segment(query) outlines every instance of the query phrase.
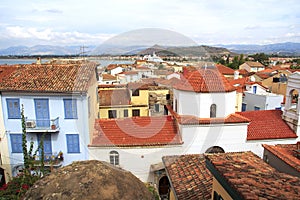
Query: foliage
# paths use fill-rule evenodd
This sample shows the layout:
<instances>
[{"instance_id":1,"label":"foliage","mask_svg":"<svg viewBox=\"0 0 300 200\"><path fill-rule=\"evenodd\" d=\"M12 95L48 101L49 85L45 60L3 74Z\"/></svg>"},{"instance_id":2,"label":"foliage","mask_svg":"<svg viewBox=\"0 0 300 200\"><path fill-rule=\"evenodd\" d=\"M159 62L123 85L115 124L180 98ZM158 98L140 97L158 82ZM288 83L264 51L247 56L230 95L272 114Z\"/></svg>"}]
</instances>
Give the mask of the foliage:
<instances>
[{"instance_id":1,"label":"foliage","mask_svg":"<svg viewBox=\"0 0 300 200\"><path fill-rule=\"evenodd\" d=\"M155 187L147 183L146 186L152 195L155 200L159 200L160 199L156 189L155 188Z\"/></svg>"},{"instance_id":2,"label":"foliage","mask_svg":"<svg viewBox=\"0 0 300 200\"><path fill-rule=\"evenodd\" d=\"M27 142L26 121L24 115L24 109L22 104L21 112L22 134L22 147L23 151L24 167L23 172L12 178L12 179L8 184L4 184L0 189L0 200L8 200L20 199L33 184L43 176L45 172L44 167L44 144L43 146L44 134L42 137L37 149L33 153L33 145L34 145L33 141L30 142L29 151L27 148ZM37 162L41 167L37 169L35 167L36 162L35 157L40 149L42 154L41 159Z\"/></svg>"},{"instance_id":3,"label":"foliage","mask_svg":"<svg viewBox=\"0 0 300 200\"><path fill-rule=\"evenodd\" d=\"M245 55L241 54L238 56L234 56L234 57L231 63L227 64L227 66L233 69L238 69L240 65L244 63L245 61L244 56ZM228 60L227 62L229 62Z\"/></svg>"},{"instance_id":4,"label":"foliage","mask_svg":"<svg viewBox=\"0 0 300 200\"><path fill-rule=\"evenodd\" d=\"M12 178L12 180L6 184L3 185L0 189L0 200L9 200L20 199L26 192L35 182L41 178L39 175L29 174L22 173L17 176Z\"/></svg>"},{"instance_id":5,"label":"foliage","mask_svg":"<svg viewBox=\"0 0 300 200\"><path fill-rule=\"evenodd\" d=\"M257 61L265 65L268 64L269 58L269 56L263 53L257 53L253 55L249 55L249 57L251 57L255 60L253 61Z\"/></svg>"}]
</instances>

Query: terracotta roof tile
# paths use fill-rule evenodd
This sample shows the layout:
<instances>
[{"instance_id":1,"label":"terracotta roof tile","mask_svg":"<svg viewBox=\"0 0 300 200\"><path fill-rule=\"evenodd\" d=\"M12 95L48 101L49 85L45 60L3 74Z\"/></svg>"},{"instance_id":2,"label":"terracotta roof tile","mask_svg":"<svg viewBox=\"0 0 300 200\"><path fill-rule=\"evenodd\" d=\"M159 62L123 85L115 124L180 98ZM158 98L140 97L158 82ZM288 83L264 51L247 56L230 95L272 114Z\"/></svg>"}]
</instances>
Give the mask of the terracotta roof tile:
<instances>
[{"instance_id":1,"label":"terracotta roof tile","mask_svg":"<svg viewBox=\"0 0 300 200\"><path fill-rule=\"evenodd\" d=\"M130 96L129 91L125 88L123 89L104 90L99 90L99 98L100 106L108 106L125 105L130 105Z\"/></svg>"},{"instance_id":2,"label":"terracotta roof tile","mask_svg":"<svg viewBox=\"0 0 300 200\"><path fill-rule=\"evenodd\" d=\"M207 165L212 173L214 176L219 175L220 179L224 179L225 183L233 189L238 196L242 199L299 199L300 189L300 178L285 174L279 172L266 163L256 155L251 152L240 152L238 153L230 153L208 154L204 156L207 158Z\"/></svg>"},{"instance_id":3,"label":"terracotta roof tile","mask_svg":"<svg viewBox=\"0 0 300 200\"><path fill-rule=\"evenodd\" d=\"M150 86L156 86L158 85L152 82L153 83L151 83L135 82L131 82L127 84L127 87L130 89L137 89L144 90L148 90Z\"/></svg>"},{"instance_id":4,"label":"terracotta roof tile","mask_svg":"<svg viewBox=\"0 0 300 200\"><path fill-rule=\"evenodd\" d=\"M0 64L0 82L3 80L16 70L17 70L18 66L12 65L3 65L1 66Z\"/></svg>"},{"instance_id":5,"label":"terracotta roof tile","mask_svg":"<svg viewBox=\"0 0 300 200\"><path fill-rule=\"evenodd\" d=\"M206 199L210 199L212 191L212 176L210 172L206 167L205 162L205 157L201 154L196 155L192 155L170 156L165 156L162 158L169 178L175 191L177 199L187 199L191 200Z\"/></svg>"},{"instance_id":6,"label":"terracotta roof tile","mask_svg":"<svg viewBox=\"0 0 300 200\"><path fill-rule=\"evenodd\" d=\"M135 75L139 73L136 71L124 71L117 74L131 75Z\"/></svg>"},{"instance_id":7,"label":"terracotta roof tile","mask_svg":"<svg viewBox=\"0 0 300 200\"><path fill-rule=\"evenodd\" d=\"M263 65L259 62L249 61L244 62L251 67L266 67Z\"/></svg>"},{"instance_id":8,"label":"terracotta roof tile","mask_svg":"<svg viewBox=\"0 0 300 200\"><path fill-rule=\"evenodd\" d=\"M215 65L221 74L226 75L234 75L234 71L236 70L233 69L228 67L221 64L217 64Z\"/></svg>"},{"instance_id":9,"label":"terracotta roof tile","mask_svg":"<svg viewBox=\"0 0 300 200\"><path fill-rule=\"evenodd\" d=\"M272 139L293 138L297 138L297 136L294 132L285 122L281 117L282 113L282 111L278 110L263 110L259 111L254 111L238 112L238 114L250 120L250 124L248 126L247 136L247 140L257 140Z\"/></svg>"},{"instance_id":10,"label":"terracotta roof tile","mask_svg":"<svg viewBox=\"0 0 300 200\"><path fill-rule=\"evenodd\" d=\"M246 70L244 69L240 69L238 70L240 75L245 76L249 74L250 73Z\"/></svg>"},{"instance_id":11,"label":"terracotta roof tile","mask_svg":"<svg viewBox=\"0 0 300 200\"><path fill-rule=\"evenodd\" d=\"M117 68L118 67L122 67L116 64L109 64L106 68L107 70L111 70Z\"/></svg>"},{"instance_id":12,"label":"terracotta roof tile","mask_svg":"<svg viewBox=\"0 0 300 200\"><path fill-rule=\"evenodd\" d=\"M209 68L205 69L201 68L201 69L188 73L188 71L185 75L185 79L180 82L180 83L175 85L174 88L180 90L199 92L203 93L218 92L230 92L236 90L221 73L215 68L213 69Z\"/></svg>"},{"instance_id":13,"label":"terracotta roof tile","mask_svg":"<svg viewBox=\"0 0 300 200\"><path fill-rule=\"evenodd\" d=\"M114 76L110 74L102 74L103 81L104 80L117 80L117 77Z\"/></svg>"},{"instance_id":14,"label":"terracotta roof tile","mask_svg":"<svg viewBox=\"0 0 300 200\"><path fill-rule=\"evenodd\" d=\"M136 146L150 146L173 145L182 144L181 140L176 123L170 116L162 116L158 117L138 117L119 119L101 119L95 121L95 130L92 138L92 142L90 146L119 146L123 147Z\"/></svg>"},{"instance_id":15,"label":"terracotta roof tile","mask_svg":"<svg viewBox=\"0 0 300 200\"><path fill-rule=\"evenodd\" d=\"M93 63L87 62L89 63L77 64L45 64L39 65L35 64L19 65L15 67L15 70L5 77L4 77L0 83L0 91L15 91L38 92L86 92L88 89L88 84L93 75L95 75L95 69L96 65Z\"/></svg>"},{"instance_id":16,"label":"terracotta roof tile","mask_svg":"<svg viewBox=\"0 0 300 200\"><path fill-rule=\"evenodd\" d=\"M297 144L283 144L271 145L263 144L263 147L267 150L271 152L272 154L276 156L289 165L299 172L300 172L300 159L296 157L296 152L294 151L298 150L297 148Z\"/></svg>"}]
</instances>

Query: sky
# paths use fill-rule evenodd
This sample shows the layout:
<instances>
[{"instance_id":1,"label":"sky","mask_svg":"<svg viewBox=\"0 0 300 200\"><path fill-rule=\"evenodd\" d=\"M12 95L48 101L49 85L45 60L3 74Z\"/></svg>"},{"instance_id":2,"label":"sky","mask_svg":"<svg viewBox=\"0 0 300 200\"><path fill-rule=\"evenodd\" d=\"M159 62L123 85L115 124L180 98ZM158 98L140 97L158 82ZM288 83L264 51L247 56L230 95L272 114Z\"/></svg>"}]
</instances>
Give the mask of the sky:
<instances>
[{"instance_id":1,"label":"sky","mask_svg":"<svg viewBox=\"0 0 300 200\"><path fill-rule=\"evenodd\" d=\"M110 38L132 30L148 28L160 28L180 33L199 44L211 45L216 44L267 44L285 42L300 42L300 0L190 0L68 0L1 0L0 5L0 49L11 46L58 45L62 46L71 45L99 45Z\"/></svg>"}]
</instances>

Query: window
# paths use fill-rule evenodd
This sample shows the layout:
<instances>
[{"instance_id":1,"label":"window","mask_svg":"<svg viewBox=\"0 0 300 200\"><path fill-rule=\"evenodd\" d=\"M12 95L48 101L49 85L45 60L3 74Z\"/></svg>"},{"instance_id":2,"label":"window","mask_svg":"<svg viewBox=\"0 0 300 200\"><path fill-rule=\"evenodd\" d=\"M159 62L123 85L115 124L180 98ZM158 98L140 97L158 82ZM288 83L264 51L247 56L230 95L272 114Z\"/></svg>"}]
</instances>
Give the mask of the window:
<instances>
[{"instance_id":1,"label":"window","mask_svg":"<svg viewBox=\"0 0 300 200\"><path fill-rule=\"evenodd\" d=\"M65 119L75 119L79 118L77 116L77 100L75 99L64 99L63 102L64 100L64 105Z\"/></svg>"},{"instance_id":2,"label":"window","mask_svg":"<svg viewBox=\"0 0 300 200\"><path fill-rule=\"evenodd\" d=\"M6 99L7 104L8 118L11 119L20 119L21 117L20 112L20 108L19 99L8 98L10 99Z\"/></svg>"},{"instance_id":3,"label":"window","mask_svg":"<svg viewBox=\"0 0 300 200\"><path fill-rule=\"evenodd\" d=\"M91 99L92 98L88 97L88 117L92 116L91 115Z\"/></svg>"},{"instance_id":4,"label":"window","mask_svg":"<svg viewBox=\"0 0 300 200\"><path fill-rule=\"evenodd\" d=\"M212 104L210 108L210 118L215 118L216 116L216 104Z\"/></svg>"},{"instance_id":5,"label":"window","mask_svg":"<svg viewBox=\"0 0 300 200\"><path fill-rule=\"evenodd\" d=\"M175 107L174 105L175 112L178 112L178 102L176 98L175 101Z\"/></svg>"},{"instance_id":6,"label":"window","mask_svg":"<svg viewBox=\"0 0 300 200\"><path fill-rule=\"evenodd\" d=\"M140 116L140 110L138 109L133 109L132 112L132 116Z\"/></svg>"},{"instance_id":7,"label":"window","mask_svg":"<svg viewBox=\"0 0 300 200\"><path fill-rule=\"evenodd\" d=\"M170 100L170 94L166 94L166 100Z\"/></svg>"},{"instance_id":8,"label":"window","mask_svg":"<svg viewBox=\"0 0 300 200\"><path fill-rule=\"evenodd\" d=\"M119 165L119 153L116 151L111 151L109 155L110 161L111 164L114 165Z\"/></svg>"},{"instance_id":9,"label":"window","mask_svg":"<svg viewBox=\"0 0 300 200\"><path fill-rule=\"evenodd\" d=\"M159 112L160 110L160 105L158 104L153 105L155 106L155 112Z\"/></svg>"},{"instance_id":10,"label":"window","mask_svg":"<svg viewBox=\"0 0 300 200\"><path fill-rule=\"evenodd\" d=\"M254 106L254 110L260 110L260 107L256 106Z\"/></svg>"},{"instance_id":11,"label":"window","mask_svg":"<svg viewBox=\"0 0 300 200\"><path fill-rule=\"evenodd\" d=\"M242 103L242 111L246 111L247 107L247 104L246 103Z\"/></svg>"},{"instance_id":12,"label":"window","mask_svg":"<svg viewBox=\"0 0 300 200\"><path fill-rule=\"evenodd\" d=\"M126 108L124 111L124 117L128 117L128 110Z\"/></svg>"},{"instance_id":13,"label":"window","mask_svg":"<svg viewBox=\"0 0 300 200\"><path fill-rule=\"evenodd\" d=\"M256 94L257 90L257 86L253 86L253 93Z\"/></svg>"},{"instance_id":14,"label":"window","mask_svg":"<svg viewBox=\"0 0 300 200\"><path fill-rule=\"evenodd\" d=\"M11 143L12 153L21 153L23 152L22 147L22 134L10 134Z\"/></svg>"},{"instance_id":15,"label":"window","mask_svg":"<svg viewBox=\"0 0 300 200\"><path fill-rule=\"evenodd\" d=\"M137 90L132 90L132 96L139 96L139 89L135 89Z\"/></svg>"},{"instance_id":16,"label":"window","mask_svg":"<svg viewBox=\"0 0 300 200\"><path fill-rule=\"evenodd\" d=\"M70 153L80 153L79 142L79 135L77 134L68 134L66 135L67 139L67 152Z\"/></svg>"},{"instance_id":17,"label":"window","mask_svg":"<svg viewBox=\"0 0 300 200\"><path fill-rule=\"evenodd\" d=\"M117 116L116 110L109 110L108 113L108 117L111 118L116 118Z\"/></svg>"}]
</instances>

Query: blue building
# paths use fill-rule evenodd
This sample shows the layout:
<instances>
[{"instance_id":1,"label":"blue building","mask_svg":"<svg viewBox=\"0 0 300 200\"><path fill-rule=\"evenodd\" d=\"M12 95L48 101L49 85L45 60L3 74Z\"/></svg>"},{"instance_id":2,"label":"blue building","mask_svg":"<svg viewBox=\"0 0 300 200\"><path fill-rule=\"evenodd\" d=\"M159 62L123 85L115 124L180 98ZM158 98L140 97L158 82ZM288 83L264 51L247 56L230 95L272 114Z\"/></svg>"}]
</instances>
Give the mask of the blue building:
<instances>
[{"instance_id":1,"label":"blue building","mask_svg":"<svg viewBox=\"0 0 300 200\"><path fill-rule=\"evenodd\" d=\"M8 66L1 66L2 72L8 72L1 76L0 86L4 125L5 129L5 136L7 140L9 155L2 155L10 158L10 163L12 175L16 175L23 165L22 142L21 107L24 106L24 113L26 120L26 126L28 145L30 145L30 141L34 141L34 150L44 134L44 151L46 160L53 160L58 156L63 157L63 161L58 163L53 164L58 166L70 164L74 160L87 160L89 156L87 146L90 142L90 129L93 130L94 121L98 114L98 94L96 74L96 64L91 62L83 61L70 64L39 64Z\"/></svg>"}]
</instances>

